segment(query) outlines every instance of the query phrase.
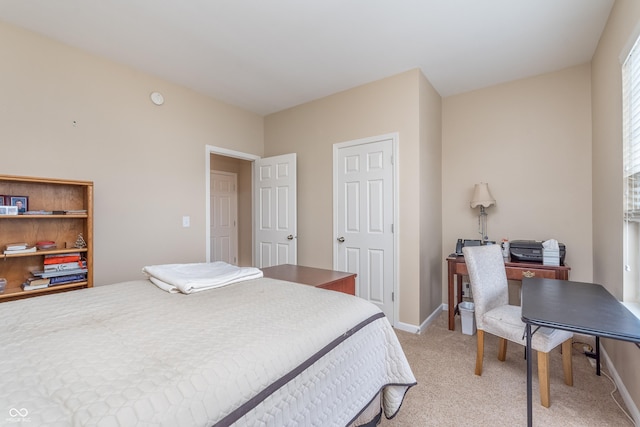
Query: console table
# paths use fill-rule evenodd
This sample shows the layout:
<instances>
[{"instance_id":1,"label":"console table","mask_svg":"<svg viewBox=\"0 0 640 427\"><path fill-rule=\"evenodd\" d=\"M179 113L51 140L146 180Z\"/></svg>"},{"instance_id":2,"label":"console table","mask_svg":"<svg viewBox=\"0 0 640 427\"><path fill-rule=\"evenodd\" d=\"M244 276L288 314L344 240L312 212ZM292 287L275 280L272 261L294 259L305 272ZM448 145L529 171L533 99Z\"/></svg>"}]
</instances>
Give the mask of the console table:
<instances>
[{"instance_id":1,"label":"console table","mask_svg":"<svg viewBox=\"0 0 640 427\"><path fill-rule=\"evenodd\" d=\"M263 268L264 277L304 284L330 290L346 293L351 295L355 295L355 280L356 274L296 265L286 264Z\"/></svg>"},{"instance_id":2,"label":"console table","mask_svg":"<svg viewBox=\"0 0 640 427\"><path fill-rule=\"evenodd\" d=\"M554 266L544 265L540 263L516 262L505 262L506 275L508 280L515 280L522 281L523 278L542 278L549 279L568 280L570 267L566 266ZM462 300L462 284L463 276L468 275L467 267L463 256L458 256L452 255L446 258L448 266L448 302L449 330L455 330L455 314L460 312L458 310L458 305ZM455 289L457 283L457 300Z\"/></svg>"}]
</instances>

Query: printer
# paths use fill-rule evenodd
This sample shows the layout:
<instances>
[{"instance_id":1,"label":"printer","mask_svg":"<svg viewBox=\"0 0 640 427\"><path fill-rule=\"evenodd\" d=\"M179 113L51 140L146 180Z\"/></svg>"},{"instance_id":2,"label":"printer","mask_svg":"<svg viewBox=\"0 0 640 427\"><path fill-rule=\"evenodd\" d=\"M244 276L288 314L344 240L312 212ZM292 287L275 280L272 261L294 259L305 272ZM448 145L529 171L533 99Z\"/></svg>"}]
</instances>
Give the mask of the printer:
<instances>
[{"instance_id":1,"label":"printer","mask_svg":"<svg viewBox=\"0 0 640 427\"><path fill-rule=\"evenodd\" d=\"M509 242L510 257L512 262L536 262L543 263L543 241L533 240L514 240ZM560 265L563 266L566 253L565 244L559 243L560 261Z\"/></svg>"}]
</instances>

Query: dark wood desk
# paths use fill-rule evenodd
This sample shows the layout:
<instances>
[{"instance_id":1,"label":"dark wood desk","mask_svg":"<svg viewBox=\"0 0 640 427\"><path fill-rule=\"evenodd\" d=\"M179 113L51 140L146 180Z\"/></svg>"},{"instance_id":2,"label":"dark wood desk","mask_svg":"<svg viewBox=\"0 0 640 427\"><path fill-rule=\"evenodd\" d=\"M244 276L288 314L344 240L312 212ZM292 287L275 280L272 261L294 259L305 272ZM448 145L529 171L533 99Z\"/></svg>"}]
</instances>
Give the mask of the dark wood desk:
<instances>
[{"instance_id":1,"label":"dark wood desk","mask_svg":"<svg viewBox=\"0 0 640 427\"><path fill-rule=\"evenodd\" d=\"M524 278L542 278L564 280L568 280L569 276L570 267L566 266L551 266L538 263L512 262L505 262L505 267L507 279L520 281ZM455 314L459 313L458 309L458 305L462 300L462 284L463 276L468 275L466 264L463 256L457 256L453 255L446 258L448 265L448 302L449 330L455 330ZM457 300L455 289L457 283Z\"/></svg>"},{"instance_id":2,"label":"dark wood desk","mask_svg":"<svg viewBox=\"0 0 640 427\"><path fill-rule=\"evenodd\" d=\"M599 338L601 337L640 343L640 320L601 285L563 280L537 279L523 279L521 307L522 311L522 319L526 326L527 390L527 410L528 426L532 426L532 351L531 346L532 326L560 329L597 337L596 352L599 356Z\"/></svg>"},{"instance_id":3,"label":"dark wood desk","mask_svg":"<svg viewBox=\"0 0 640 427\"><path fill-rule=\"evenodd\" d=\"M286 264L261 269L265 277L299 283L345 293L355 296L355 280L356 274L296 265Z\"/></svg>"}]
</instances>

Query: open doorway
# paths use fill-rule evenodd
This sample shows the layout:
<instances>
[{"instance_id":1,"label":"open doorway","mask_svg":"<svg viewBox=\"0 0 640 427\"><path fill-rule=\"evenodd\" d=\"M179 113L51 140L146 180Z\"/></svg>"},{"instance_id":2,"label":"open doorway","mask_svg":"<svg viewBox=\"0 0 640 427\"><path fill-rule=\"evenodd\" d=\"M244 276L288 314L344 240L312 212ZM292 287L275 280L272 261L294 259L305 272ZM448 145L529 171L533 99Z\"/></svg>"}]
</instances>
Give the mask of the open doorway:
<instances>
[{"instance_id":1,"label":"open doorway","mask_svg":"<svg viewBox=\"0 0 640 427\"><path fill-rule=\"evenodd\" d=\"M253 266L253 260L252 189L252 163L260 157L211 146L207 146L207 198L206 202L207 216L207 249L206 256L207 262L213 261L214 251L211 245L212 235L212 209L211 199L212 191L209 177L213 170L236 175L237 179L236 189L237 201L237 266Z\"/></svg>"},{"instance_id":2,"label":"open doorway","mask_svg":"<svg viewBox=\"0 0 640 427\"><path fill-rule=\"evenodd\" d=\"M212 146L206 146L206 262L215 261L215 253L212 249L213 236L212 231L212 205L212 171L226 172L237 176L238 261L237 266L249 266L266 267L281 264L297 264L297 191L296 154L292 153L263 158L257 156Z\"/></svg>"},{"instance_id":3,"label":"open doorway","mask_svg":"<svg viewBox=\"0 0 640 427\"><path fill-rule=\"evenodd\" d=\"M240 266L252 266L252 260L252 172L252 162L246 160L214 154L210 154L211 158L211 172L231 174L236 177L235 188L230 189L234 191L237 205L235 218L231 219L237 224L228 224L228 226L235 226L237 239L234 243L238 259L230 259L216 258L215 246L211 248L208 261L224 260L232 264ZM210 207L211 229L210 239L214 240L219 233L215 230L222 226L219 221L214 221L215 215L213 211L216 207L212 200ZM215 199L216 192L212 188L210 199Z\"/></svg>"}]
</instances>

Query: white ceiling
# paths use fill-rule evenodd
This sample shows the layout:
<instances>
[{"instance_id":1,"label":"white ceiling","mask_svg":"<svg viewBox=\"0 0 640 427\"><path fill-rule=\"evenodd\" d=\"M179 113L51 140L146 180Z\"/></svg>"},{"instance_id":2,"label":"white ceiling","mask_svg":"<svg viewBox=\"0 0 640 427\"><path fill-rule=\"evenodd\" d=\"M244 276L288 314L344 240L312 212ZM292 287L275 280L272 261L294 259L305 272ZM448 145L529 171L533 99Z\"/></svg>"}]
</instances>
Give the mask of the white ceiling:
<instances>
[{"instance_id":1,"label":"white ceiling","mask_svg":"<svg viewBox=\"0 0 640 427\"><path fill-rule=\"evenodd\" d=\"M612 0L123 0L1 0L0 20L40 33L62 42L111 59L257 113L267 114L418 67L443 97L584 63L590 61L613 4Z\"/></svg>"}]
</instances>

